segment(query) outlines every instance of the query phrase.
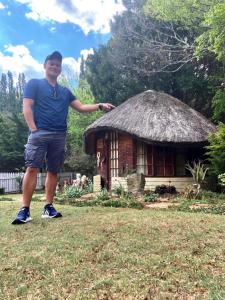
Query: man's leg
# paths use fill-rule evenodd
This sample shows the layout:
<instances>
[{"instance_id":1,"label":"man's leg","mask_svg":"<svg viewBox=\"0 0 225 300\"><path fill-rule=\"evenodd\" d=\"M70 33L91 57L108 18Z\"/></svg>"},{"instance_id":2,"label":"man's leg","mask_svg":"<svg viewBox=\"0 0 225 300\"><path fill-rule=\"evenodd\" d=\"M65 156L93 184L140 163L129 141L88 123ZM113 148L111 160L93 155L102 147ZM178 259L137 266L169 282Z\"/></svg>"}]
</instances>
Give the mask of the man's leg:
<instances>
[{"instance_id":1,"label":"man's leg","mask_svg":"<svg viewBox=\"0 0 225 300\"><path fill-rule=\"evenodd\" d=\"M42 216L42 218L57 218L62 217L62 214L55 209L52 204L53 202L57 184L57 173L48 171L45 183L45 187L46 203Z\"/></svg>"},{"instance_id":2,"label":"man's leg","mask_svg":"<svg viewBox=\"0 0 225 300\"><path fill-rule=\"evenodd\" d=\"M51 141L48 145L46 158L47 174L45 185L46 193L46 204L43 211L42 218L55 218L62 217L62 214L55 209L52 204L53 202L57 184L57 174L60 170L60 168L64 160L65 148L65 133L55 133L52 137Z\"/></svg>"},{"instance_id":3,"label":"man's leg","mask_svg":"<svg viewBox=\"0 0 225 300\"><path fill-rule=\"evenodd\" d=\"M37 174L39 169L34 167L27 167L27 169L23 179L23 184L22 188L23 192L23 198L22 202L23 206L19 211L16 217L12 222L12 224L23 224L28 222L31 220L30 211L30 205L32 196L36 186L37 180Z\"/></svg>"},{"instance_id":4,"label":"man's leg","mask_svg":"<svg viewBox=\"0 0 225 300\"><path fill-rule=\"evenodd\" d=\"M23 207L30 207L31 198L32 198L34 191L36 187L37 181L37 174L39 169L37 168L31 167L27 167L27 169L23 179L23 184L22 188L23 192L23 197L22 204L23 202Z\"/></svg>"},{"instance_id":5,"label":"man's leg","mask_svg":"<svg viewBox=\"0 0 225 300\"><path fill-rule=\"evenodd\" d=\"M57 183L57 173L55 173L48 171L45 183L45 190L46 200L46 204L52 204L53 202L56 189Z\"/></svg>"},{"instance_id":6,"label":"man's leg","mask_svg":"<svg viewBox=\"0 0 225 300\"><path fill-rule=\"evenodd\" d=\"M37 180L37 174L40 168L42 168L46 153L47 149L47 141L46 137L47 133L41 130L33 133L29 134L27 143L25 146L25 150L24 154L25 160L25 165L27 168L25 175L24 175L22 188L23 192L23 198L22 203L23 207L19 211L16 217L12 222L12 224L22 224L26 223L31 220L29 206L30 208L31 199L36 186Z\"/></svg>"}]
</instances>

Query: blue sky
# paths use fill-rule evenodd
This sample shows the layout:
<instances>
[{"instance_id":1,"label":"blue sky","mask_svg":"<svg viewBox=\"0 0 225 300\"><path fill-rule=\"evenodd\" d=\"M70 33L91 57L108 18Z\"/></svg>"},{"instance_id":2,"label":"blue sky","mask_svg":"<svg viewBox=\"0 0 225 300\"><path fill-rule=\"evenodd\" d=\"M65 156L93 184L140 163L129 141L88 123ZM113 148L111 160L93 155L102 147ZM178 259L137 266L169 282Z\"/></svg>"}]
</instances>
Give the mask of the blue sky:
<instances>
[{"instance_id":1,"label":"blue sky","mask_svg":"<svg viewBox=\"0 0 225 300\"><path fill-rule=\"evenodd\" d=\"M43 69L43 62L46 56L56 50L60 51L63 55L63 67L64 73L68 72L70 77L76 77L79 72L81 54L85 57L100 45L106 43L110 36L110 22L116 14L120 14L124 9L122 4L122 0L0 0L0 74L11 70L16 78L20 72L24 72L27 79L34 77L40 78L44 76Z\"/></svg>"}]
</instances>

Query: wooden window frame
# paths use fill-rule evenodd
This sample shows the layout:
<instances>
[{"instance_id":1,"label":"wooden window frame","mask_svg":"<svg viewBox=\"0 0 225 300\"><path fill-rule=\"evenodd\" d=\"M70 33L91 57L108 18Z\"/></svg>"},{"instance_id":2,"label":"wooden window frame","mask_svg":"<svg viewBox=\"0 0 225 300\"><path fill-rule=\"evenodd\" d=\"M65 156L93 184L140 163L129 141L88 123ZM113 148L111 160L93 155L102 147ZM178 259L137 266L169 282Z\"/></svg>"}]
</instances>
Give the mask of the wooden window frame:
<instances>
[{"instance_id":1,"label":"wooden window frame","mask_svg":"<svg viewBox=\"0 0 225 300\"><path fill-rule=\"evenodd\" d=\"M118 177L119 175L119 164L118 157L119 159L118 138L118 133L116 132L111 132L110 135L110 174L111 178L114 177Z\"/></svg>"}]
</instances>

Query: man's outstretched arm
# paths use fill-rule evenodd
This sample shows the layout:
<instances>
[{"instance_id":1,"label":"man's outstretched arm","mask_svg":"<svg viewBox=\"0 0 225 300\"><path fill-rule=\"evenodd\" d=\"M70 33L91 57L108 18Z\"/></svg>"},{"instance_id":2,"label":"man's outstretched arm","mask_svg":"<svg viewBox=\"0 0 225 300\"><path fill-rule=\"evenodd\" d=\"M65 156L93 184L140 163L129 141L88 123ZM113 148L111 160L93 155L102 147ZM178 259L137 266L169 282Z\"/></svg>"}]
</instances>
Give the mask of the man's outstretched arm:
<instances>
[{"instance_id":1,"label":"man's outstretched arm","mask_svg":"<svg viewBox=\"0 0 225 300\"><path fill-rule=\"evenodd\" d=\"M98 110L98 109L106 111L108 111L114 108L115 108L115 106L109 103L103 103L87 104L83 104L77 99L73 101L72 100L71 105L70 103L71 107L80 112L93 112Z\"/></svg>"}]
</instances>

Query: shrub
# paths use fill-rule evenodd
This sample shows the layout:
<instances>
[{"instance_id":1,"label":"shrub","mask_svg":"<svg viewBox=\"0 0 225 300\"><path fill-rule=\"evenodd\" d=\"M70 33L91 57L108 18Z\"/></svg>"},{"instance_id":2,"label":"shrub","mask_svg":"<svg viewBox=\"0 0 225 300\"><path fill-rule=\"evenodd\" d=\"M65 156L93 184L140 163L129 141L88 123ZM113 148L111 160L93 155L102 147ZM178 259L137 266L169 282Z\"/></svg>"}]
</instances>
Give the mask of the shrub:
<instances>
[{"instance_id":1,"label":"shrub","mask_svg":"<svg viewBox=\"0 0 225 300\"><path fill-rule=\"evenodd\" d=\"M163 185L159 185L155 187L155 193L158 194L163 194L167 193L174 194L176 193L176 187L174 186L167 185L161 184Z\"/></svg>"},{"instance_id":2,"label":"shrub","mask_svg":"<svg viewBox=\"0 0 225 300\"><path fill-rule=\"evenodd\" d=\"M108 200L110 199L109 192L108 193L107 189L102 189L100 193L97 197L98 202L99 201L103 201Z\"/></svg>"},{"instance_id":3,"label":"shrub","mask_svg":"<svg viewBox=\"0 0 225 300\"><path fill-rule=\"evenodd\" d=\"M167 186L167 193L172 194L176 194L176 187L174 186Z\"/></svg>"},{"instance_id":4,"label":"shrub","mask_svg":"<svg viewBox=\"0 0 225 300\"><path fill-rule=\"evenodd\" d=\"M225 124L223 123L219 123L218 130L214 133L209 135L209 146L206 147L208 151L207 154L209 158L209 162L211 163L210 168L210 173L217 176L225 172L225 154L224 156L225 150Z\"/></svg>"},{"instance_id":5,"label":"shrub","mask_svg":"<svg viewBox=\"0 0 225 300\"><path fill-rule=\"evenodd\" d=\"M187 170L189 170L192 175L194 182L199 185L199 189L200 188L202 184L205 180L205 177L207 172L209 168L207 167L199 160L198 162L194 161L190 164L191 163L187 163L185 166Z\"/></svg>"},{"instance_id":6,"label":"shrub","mask_svg":"<svg viewBox=\"0 0 225 300\"><path fill-rule=\"evenodd\" d=\"M79 187L71 185L71 186L66 187L64 191L64 195L69 198L79 198L84 194L82 190Z\"/></svg>"},{"instance_id":7,"label":"shrub","mask_svg":"<svg viewBox=\"0 0 225 300\"><path fill-rule=\"evenodd\" d=\"M148 192L150 193L146 193L144 196L144 201L147 202L156 202L158 200L159 196L159 195L158 193Z\"/></svg>"},{"instance_id":8,"label":"shrub","mask_svg":"<svg viewBox=\"0 0 225 300\"><path fill-rule=\"evenodd\" d=\"M117 185L112 189L112 193L113 191L116 195L120 196L125 194L125 191L122 185L120 184L118 185Z\"/></svg>"}]
</instances>

